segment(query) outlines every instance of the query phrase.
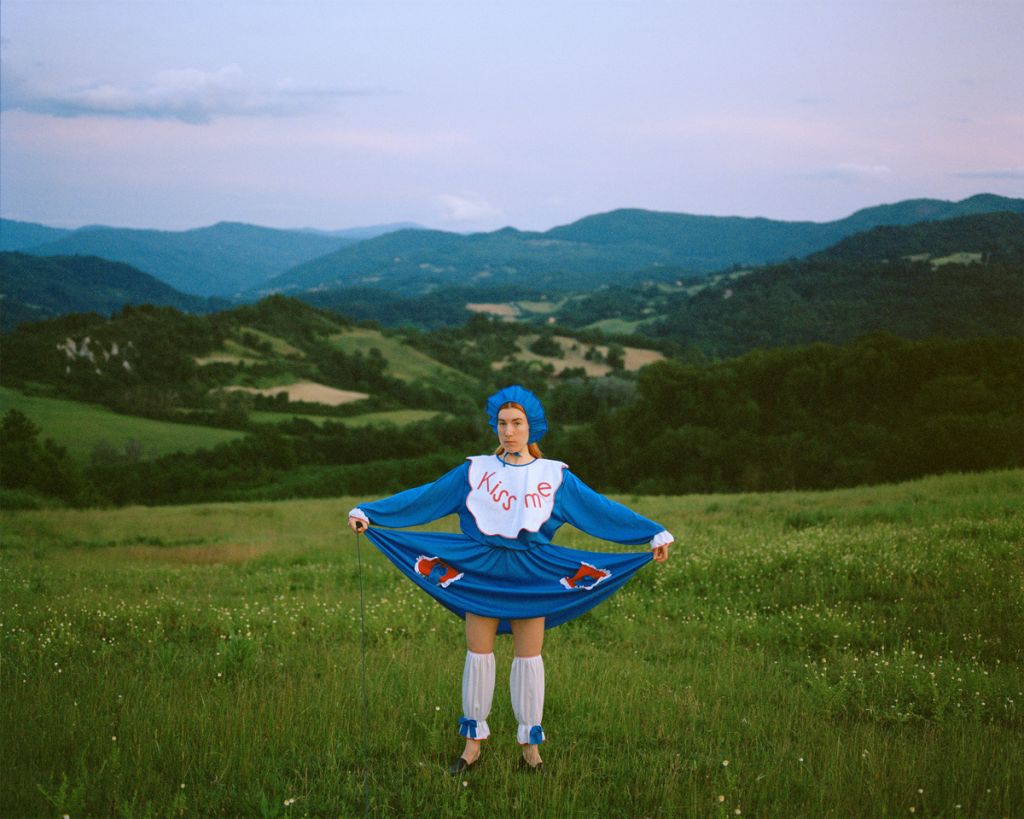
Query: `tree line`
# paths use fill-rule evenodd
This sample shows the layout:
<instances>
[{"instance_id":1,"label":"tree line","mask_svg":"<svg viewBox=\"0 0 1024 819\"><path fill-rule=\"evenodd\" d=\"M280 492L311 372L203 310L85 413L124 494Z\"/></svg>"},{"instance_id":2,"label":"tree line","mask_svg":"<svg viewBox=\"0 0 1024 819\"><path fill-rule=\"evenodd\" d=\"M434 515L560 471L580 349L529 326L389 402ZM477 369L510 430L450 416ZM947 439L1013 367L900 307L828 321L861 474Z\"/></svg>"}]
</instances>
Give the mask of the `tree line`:
<instances>
[{"instance_id":1,"label":"tree line","mask_svg":"<svg viewBox=\"0 0 1024 819\"><path fill-rule=\"evenodd\" d=\"M565 461L591 485L603 491L650 494L828 488L904 480L934 473L1024 467L1024 339L996 339L908 341L886 334L873 334L845 347L822 344L753 352L737 359L708 363L671 360L649 365L635 379L619 374L598 380L572 375L535 386L547 406L552 428L542 444L547 455ZM71 504L179 503L201 501L387 493L433 479L468 455L491 450L493 437L479 410L399 427L352 428L331 420L321 426L299 419L272 427L259 426L244 439L188 454L179 453L148 461L106 449L80 467L14 410L5 417L0 481L5 489L52 497Z\"/></svg>"},{"instance_id":2,"label":"tree line","mask_svg":"<svg viewBox=\"0 0 1024 819\"><path fill-rule=\"evenodd\" d=\"M639 373L636 400L593 421L555 436L559 455L604 490L660 494L698 492L827 488L903 480L940 472L981 470L1024 466L1024 340L1015 338L909 341L879 332L842 347L822 344L753 352L739 358L706 364L665 361L650 365Z\"/></svg>"}]
</instances>

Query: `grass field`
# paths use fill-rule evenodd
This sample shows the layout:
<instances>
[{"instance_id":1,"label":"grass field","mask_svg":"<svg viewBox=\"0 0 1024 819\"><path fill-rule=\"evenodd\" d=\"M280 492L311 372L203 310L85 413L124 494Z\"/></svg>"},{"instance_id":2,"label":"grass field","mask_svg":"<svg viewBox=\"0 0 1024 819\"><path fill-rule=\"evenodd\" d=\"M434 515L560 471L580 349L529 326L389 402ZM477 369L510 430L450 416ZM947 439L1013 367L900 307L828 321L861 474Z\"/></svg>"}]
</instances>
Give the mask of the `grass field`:
<instances>
[{"instance_id":1,"label":"grass field","mask_svg":"<svg viewBox=\"0 0 1024 819\"><path fill-rule=\"evenodd\" d=\"M254 327L245 326L240 328L240 332L250 334L262 341L270 344L272 350L275 355L289 357L304 357L304 352L283 339L260 330Z\"/></svg>"},{"instance_id":2,"label":"grass field","mask_svg":"<svg viewBox=\"0 0 1024 819\"><path fill-rule=\"evenodd\" d=\"M329 340L334 347L348 354L359 353L366 355L374 348L378 349L387 362L387 374L404 381L422 381L426 383L438 383L466 387L472 385L472 380L464 374L418 351L410 346L370 329L352 329L331 336Z\"/></svg>"},{"instance_id":3,"label":"grass field","mask_svg":"<svg viewBox=\"0 0 1024 819\"><path fill-rule=\"evenodd\" d=\"M155 457L177 451L187 452L243 437L243 432L147 419L120 414L99 406L66 400L27 395L11 389L0 387L0 415L11 409L18 409L42 429L42 437L49 438L68 449L70 455L78 461L87 461L97 444L105 442L120 451L128 441L142 442L145 457Z\"/></svg>"},{"instance_id":4,"label":"grass field","mask_svg":"<svg viewBox=\"0 0 1024 819\"><path fill-rule=\"evenodd\" d=\"M1024 815L1024 506L1024 471L924 479L903 485L824 492L621 499L675 531L680 541L667 565L646 567L616 596L584 617L546 634L545 777L520 773L507 685L510 643L500 639L492 731L479 766L457 780L442 771L462 747L455 733L464 650L461 623L408 583L363 540L360 547L365 600L369 809L375 816L893 816L996 817ZM328 501L3 513L0 697L4 753L0 816L358 816L364 812L359 573L354 536L342 528L352 497ZM561 543L601 548L580 533L565 530Z\"/></svg>"},{"instance_id":5,"label":"grass field","mask_svg":"<svg viewBox=\"0 0 1024 819\"><path fill-rule=\"evenodd\" d=\"M644 324L646 320L629 320L618 318L607 318L587 325L584 329L591 330L597 330L612 335L626 335L634 333Z\"/></svg>"}]
</instances>

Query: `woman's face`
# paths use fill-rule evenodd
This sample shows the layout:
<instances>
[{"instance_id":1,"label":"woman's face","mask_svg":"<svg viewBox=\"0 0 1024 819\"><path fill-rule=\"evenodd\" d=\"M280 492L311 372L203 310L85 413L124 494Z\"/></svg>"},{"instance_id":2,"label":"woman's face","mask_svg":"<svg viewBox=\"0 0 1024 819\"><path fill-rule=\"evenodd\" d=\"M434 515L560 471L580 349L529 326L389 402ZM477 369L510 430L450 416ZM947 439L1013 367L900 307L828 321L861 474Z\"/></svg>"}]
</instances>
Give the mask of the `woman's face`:
<instances>
[{"instance_id":1,"label":"woman's face","mask_svg":"<svg viewBox=\"0 0 1024 819\"><path fill-rule=\"evenodd\" d=\"M507 453L526 453L529 437L529 426L525 413L513 406L499 410L498 417L497 430L500 444Z\"/></svg>"}]
</instances>

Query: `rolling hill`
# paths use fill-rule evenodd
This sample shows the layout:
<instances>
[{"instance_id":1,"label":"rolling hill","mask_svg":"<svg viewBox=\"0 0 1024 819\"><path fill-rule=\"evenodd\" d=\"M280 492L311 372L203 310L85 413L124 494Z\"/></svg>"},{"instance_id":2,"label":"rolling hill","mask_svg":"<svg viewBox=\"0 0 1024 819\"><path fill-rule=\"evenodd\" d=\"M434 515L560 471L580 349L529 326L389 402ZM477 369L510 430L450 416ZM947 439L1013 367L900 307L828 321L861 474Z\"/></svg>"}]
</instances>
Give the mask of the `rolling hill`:
<instances>
[{"instance_id":1,"label":"rolling hill","mask_svg":"<svg viewBox=\"0 0 1024 819\"><path fill-rule=\"evenodd\" d=\"M225 307L226 303L187 295L174 289L155 278L128 265L95 257L77 256L40 257L14 252L2 252L0 258L0 331L5 332L24 322L33 322L72 312L91 312L109 314L129 305L151 304L169 306L188 312L207 312Z\"/></svg>"},{"instance_id":2,"label":"rolling hill","mask_svg":"<svg viewBox=\"0 0 1024 819\"><path fill-rule=\"evenodd\" d=\"M39 245L58 240L72 233L71 230L50 227L38 224L6 219L0 219L0 252L17 251L23 251Z\"/></svg>"},{"instance_id":3,"label":"rolling hill","mask_svg":"<svg viewBox=\"0 0 1024 819\"><path fill-rule=\"evenodd\" d=\"M108 318L92 314L74 314L25 325L3 337L4 385L16 388L39 384L63 397L96 402L131 414L180 420L182 411L192 411L199 417L232 416L251 408L288 411L288 400L273 396L288 392L300 411L320 403L322 414L345 415L360 412L408 408L446 410L480 388L469 376L375 329L357 326L340 316L280 296L205 316L187 315L171 308L148 306L128 308ZM359 407L331 407L342 392L350 399L366 398ZM239 390L249 396L228 393Z\"/></svg>"},{"instance_id":4,"label":"rolling hill","mask_svg":"<svg viewBox=\"0 0 1024 819\"><path fill-rule=\"evenodd\" d=\"M979 254L988 260L1024 261L1024 213L997 212L932 222L924 222L910 226L882 226L847 238L810 258L853 261L879 261L915 257L937 259L959 254Z\"/></svg>"},{"instance_id":5,"label":"rolling hill","mask_svg":"<svg viewBox=\"0 0 1024 819\"><path fill-rule=\"evenodd\" d=\"M238 292L259 287L267 279L303 262L347 246L397 230L417 229L417 225L407 222L324 231L310 229L282 230L229 222L187 231L134 230L102 226L84 227L74 231L51 228L36 224L0 219L0 249L39 255L93 255L133 265L183 292L207 296L229 297Z\"/></svg>"},{"instance_id":6,"label":"rolling hill","mask_svg":"<svg viewBox=\"0 0 1024 819\"><path fill-rule=\"evenodd\" d=\"M636 332L698 348L712 356L735 356L754 349L818 342L845 343L880 329L907 338L968 338L986 336L1024 336L1024 214L995 213L901 227L879 228L845 240L809 258L720 277L714 284L702 289L651 287L611 289L565 303L557 320L574 327L614 319L637 321Z\"/></svg>"},{"instance_id":7,"label":"rolling hill","mask_svg":"<svg viewBox=\"0 0 1024 819\"><path fill-rule=\"evenodd\" d=\"M299 263L325 254L359 240L297 231L278 230L243 224L222 222L209 227L179 232L93 227L80 229L53 241L22 249L35 255L90 255L130 264L183 292L205 296L230 296L239 291L253 288L277 274Z\"/></svg>"},{"instance_id":8,"label":"rolling hill","mask_svg":"<svg viewBox=\"0 0 1024 819\"><path fill-rule=\"evenodd\" d=\"M276 290L293 294L305 291L320 293L336 288L379 287L404 296L424 294L437 287L509 285L572 291L653 279L670 280L685 274L713 272L735 265L756 265L802 257L825 248L850 235L882 225L901 225L926 220L946 219L987 211L1024 212L1024 201L984 194L955 203L936 200L914 200L862 210L845 219L827 223L786 222L755 218L701 216L623 209L596 215L542 233L518 231L512 228L466 236L438 231L399 231L311 260L269 280L261 291Z\"/></svg>"}]
</instances>

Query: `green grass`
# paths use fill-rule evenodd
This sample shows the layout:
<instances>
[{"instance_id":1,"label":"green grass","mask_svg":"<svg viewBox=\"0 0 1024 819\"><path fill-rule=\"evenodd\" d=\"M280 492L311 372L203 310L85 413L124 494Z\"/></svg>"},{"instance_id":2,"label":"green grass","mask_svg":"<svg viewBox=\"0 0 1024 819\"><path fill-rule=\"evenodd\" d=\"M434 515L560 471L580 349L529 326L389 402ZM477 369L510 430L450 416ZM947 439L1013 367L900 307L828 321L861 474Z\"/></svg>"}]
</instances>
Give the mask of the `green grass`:
<instances>
[{"instance_id":1,"label":"green grass","mask_svg":"<svg viewBox=\"0 0 1024 819\"><path fill-rule=\"evenodd\" d=\"M618 318L601 319L588 325L583 329L590 330L598 330L605 333L613 335L627 335L635 333L637 329L651 319L635 320L629 320Z\"/></svg>"},{"instance_id":2,"label":"green grass","mask_svg":"<svg viewBox=\"0 0 1024 819\"><path fill-rule=\"evenodd\" d=\"M460 386L464 387L472 383L470 378L457 370L447 366L407 345L386 336L377 331L366 329L355 329L332 335L329 339L332 345L343 352L351 354L357 352L368 354L372 348L377 348L388 363L387 373L393 377L406 381L420 381Z\"/></svg>"},{"instance_id":3,"label":"green grass","mask_svg":"<svg viewBox=\"0 0 1024 819\"><path fill-rule=\"evenodd\" d=\"M240 333L249 333L262 341L269 343L274 354L285 357L304 357L304 352L280 337L267 333L254 327L244 326L238 329Z\"/></svg>"},{"instance_id":4,"label":"green grass","mask_svg":"<svg viewBox=\"0 0 1024 819\"><path fill-rule=\"evenodd\" d=\"M498 682L485 757L469 775L452 781L441 770L461 749L455 732L464 649L461 623L412 586L364 540L361 544L367 651L369 800L372 815L567 816L1020 816L1024 810L1024 600L1024 471L1011 471L823 493L620 498L675 531L680 541L667 565L647 567L621 592L586 616L546 634L545 778L519 773L507 684L510 641L498 640ZM4 513L0 684L4 758L0 810L3 816L360 815L364 810L358 565L354 537L341 527L354 498L320 501ZM563 529L563 544L595 546L586 535Z\"/></svg>"},{"instance_id":5,"label":"green grass","mask_svg":"<svg viewBox=\"0 0 1024 819\"><path fill-rule=\"evenodd\" d=\"M561 309L565 304L568 299L561 299L557 301L520 301L515 303L515 305L528 312L536 314L549 314L554 313Z\"/></svg>"},{"instance_id":6,"label":"green grass","mask_svg":"<svg viewBox=\"0 0 1024 819\"><path fill-rule=\"evenodd\" d=\"M435 411L403 409L368 413L353 416L341 417L333 417L283 412L255 411L250 413L250 419L257 423L278 423L285 422L293 418L299 418L321 425L327 421L338 422L350 426L363 426L385 424L392 424L400 426L420 421L430 420L441 414Z\"/></svg>"},{"instance_id":7,"label":"green grass","mask_svg":"<svg viewBox=\"0 0 1024 819\"><path fill-rule=\"evenodd\" d=\"M154 420L119 414L100 406L66 400L27 395L11 389L0 387L0 415L11 409L19 409L42 429L42 438L51 438L57 443L67 448L70 455L78 461L87 461L97 444L107 443L120 451L129 440L142 443L145 457L155 457L177 451L191 451L243 437L243 432Z\"/></svg>"},{"instance_id":8,"label":"green grass","mask_svg":"<svg viewBox=\"0 0 1024 819\"><path fill-rule=\"evenodd\" d=\"M282 359L304 358L305 353L281 338L252 327L239 327L239 336L244 333L250 334L259 340L269 344L271 352L269 356L248 346L238 338L227 338L220 350L209 355L195 359L200 365L208 363L244 363L249 365Z\"/></svg>"}]
</instances>

